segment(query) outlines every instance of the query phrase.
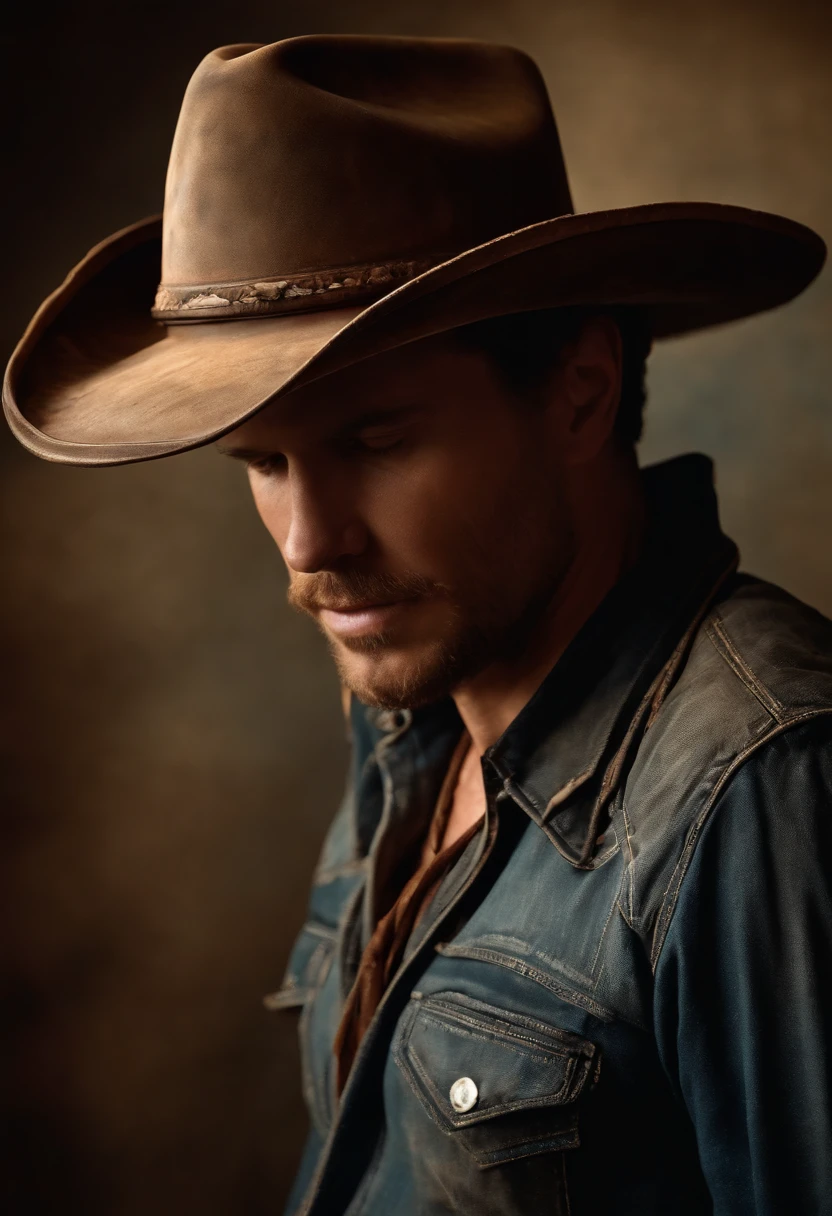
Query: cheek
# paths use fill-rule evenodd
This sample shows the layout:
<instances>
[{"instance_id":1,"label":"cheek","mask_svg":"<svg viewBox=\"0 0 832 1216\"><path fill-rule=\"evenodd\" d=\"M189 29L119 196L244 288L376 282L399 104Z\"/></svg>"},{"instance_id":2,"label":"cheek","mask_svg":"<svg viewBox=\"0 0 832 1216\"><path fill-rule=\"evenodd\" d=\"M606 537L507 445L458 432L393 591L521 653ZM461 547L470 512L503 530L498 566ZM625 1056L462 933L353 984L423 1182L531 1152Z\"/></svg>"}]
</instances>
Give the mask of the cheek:
<instances>
[{"instance_id":1,"label":"cheek","mask_svg":"<svg viewBox=\"0 0 832 1216\"><path fill-rule=\"evenodd\" d=\"M556 470L543 445L507 443L498 459L461 481L457 511L452 525L446 525L445 532L453 536L458 565L477 594L499 600L523 599L534 592L540 579L548 577L547 571L560 567L570 543L569 515Z\"/></svg>"},{"instance_id":2,"label":"cheek","mask_svg":"<svg viewBox=\"0 0 832 1216\"><path fill-rule=\"evenodd\" d=\"M468 442L431 452L383 485L377 485L368 499L368 523L386 557L400 568L407 568L451 586L482 580L489 554L501 533L508 531L509 548L514 538L514 517L529 479L524 456L512 433L486 444L481 436L472 436Z\"/></svg>"},{"instance_id":3,"label":"cheek","mask_svg":"<svg viewBox=\"0 0 832 1216\"><path fill-rule=\"evenodd\" d=\"M439 519L442 513L444 483L437 469L422 461L408 467L401 467L367 485L362 496L361 509L363 520L385 565L430 576L431 556L434 552Z\"/></svg>"},{"instance_id":4,"label":"cheek","mask_svg":"<svg viewBox=\"0 0 832 1216\"><path fill-rule=\"evenodd\" d=\"M282 554L289 527L288 498L276 488L274 482L253 471L249 471L248 478L255 507L262 522Z\"/></svg>"}]
</instances>

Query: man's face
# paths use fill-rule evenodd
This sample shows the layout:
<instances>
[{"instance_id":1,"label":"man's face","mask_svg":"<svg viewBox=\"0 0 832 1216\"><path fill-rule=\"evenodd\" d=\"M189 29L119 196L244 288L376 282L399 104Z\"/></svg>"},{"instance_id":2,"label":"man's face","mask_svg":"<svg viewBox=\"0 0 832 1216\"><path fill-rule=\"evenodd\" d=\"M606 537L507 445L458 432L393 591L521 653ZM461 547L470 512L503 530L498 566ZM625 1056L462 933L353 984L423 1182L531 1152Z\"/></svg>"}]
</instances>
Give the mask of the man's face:
<instances>
[{"instance_id":1,"label":"man's face","mask_svg":"<svg viewBox=\"0 0 832 1216\"><path fill-rule=\"evenodd\" d=\"M449 336L441 336L400 347L295 391L258 414L221 441L223 449L246 460L255 505L287 564L290 603L313 617L326 636L344 684L368 705L414 707L444 696L492 663L515 655L556 590L573 551L568 504L563 494L552 407L517 401L508 393L486 356L460 348Z\"/></svg>"}]
</instances>

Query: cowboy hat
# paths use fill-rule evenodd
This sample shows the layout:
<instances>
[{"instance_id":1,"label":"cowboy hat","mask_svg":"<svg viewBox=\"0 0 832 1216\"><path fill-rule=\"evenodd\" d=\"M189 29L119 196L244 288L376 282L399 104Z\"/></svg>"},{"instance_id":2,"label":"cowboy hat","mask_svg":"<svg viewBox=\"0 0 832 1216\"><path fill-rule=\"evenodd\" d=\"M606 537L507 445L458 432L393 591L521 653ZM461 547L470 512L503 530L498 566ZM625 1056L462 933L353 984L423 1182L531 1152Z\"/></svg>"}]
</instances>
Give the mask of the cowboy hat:
<instances>
[{"instance_id":1,"label":"cowboy hat","mask_svg":"<svg viewBox=\"0 0 832 1216\"><path fill-rule=\"evenodd\" d=\"M826 247L812 230L781 217L730 205L671 202L575 214L559 141L544 83L532 59L516 49L469 41L336 35L295 38L269 45L238 45L216 49L201 62L187 88L171 151L163 214L120 231L94 248L38 310L7 366L2 402L17 439L38 456L70 464L118 464L160 457L205 444L229 431L281 394L381 351L490 316L550 307L641 305L656 337L671 336L756 313L791 300L811 282L823 264Z\"/></svg>"}]
</instances>

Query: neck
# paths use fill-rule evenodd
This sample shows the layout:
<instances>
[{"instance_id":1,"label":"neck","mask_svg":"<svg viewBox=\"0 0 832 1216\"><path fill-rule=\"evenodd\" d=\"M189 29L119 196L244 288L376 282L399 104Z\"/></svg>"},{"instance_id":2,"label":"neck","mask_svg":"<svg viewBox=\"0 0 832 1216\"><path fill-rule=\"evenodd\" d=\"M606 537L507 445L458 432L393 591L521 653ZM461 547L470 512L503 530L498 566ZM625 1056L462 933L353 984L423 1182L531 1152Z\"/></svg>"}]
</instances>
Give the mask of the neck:
<instances>
[{"instance_id":1,"label":"neck","mask_svg":"<svg viewBox=\"0 0 832 1216\"><path fill-rule=\"evenodd\" d=\"M521 656L515 660L492 664L454 691L453 697L478 757L500 737L524 706L603 599L639 556L644 532L644 502L635 457L627 458L612 455L593 477L576 486L571 496L575 525L575 545L573 557L555 593L532 632Z\"/></svg>"}]
</instances>

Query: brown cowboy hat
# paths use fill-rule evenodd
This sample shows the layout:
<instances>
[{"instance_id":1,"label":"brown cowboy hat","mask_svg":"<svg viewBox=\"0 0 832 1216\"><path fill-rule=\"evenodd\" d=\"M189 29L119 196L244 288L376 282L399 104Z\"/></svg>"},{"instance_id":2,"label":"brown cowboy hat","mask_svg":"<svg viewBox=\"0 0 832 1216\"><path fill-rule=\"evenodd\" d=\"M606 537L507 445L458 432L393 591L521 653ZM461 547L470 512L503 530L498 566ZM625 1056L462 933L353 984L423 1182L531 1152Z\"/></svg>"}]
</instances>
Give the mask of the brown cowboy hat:
<instances>
[{"instance_id":1,"label":"brown cowboy hat","mask_svg":"<svg viewBox=\"0 0 832 1216\"><path fill-rule=\"evenodd\" d=\"M117 233L95 247L39 309L9 362L2 394L6 416L19 441L42 458L74 464L116 464L160 457L207 443L230 430L281 394L383 350L489 316L567 305L640 305L648 311L655 337L675 335L769 309L794 297L816 277L826 256L822 240L806 227L778 216L731 206L679 201L574 215L558 136L543 80L532 60L516 49L466 41L337 35L294 38L271 45L238 45L215 50L201 62L186 92L171 152L164 213Z\"/></svg>"}]
</instances>

